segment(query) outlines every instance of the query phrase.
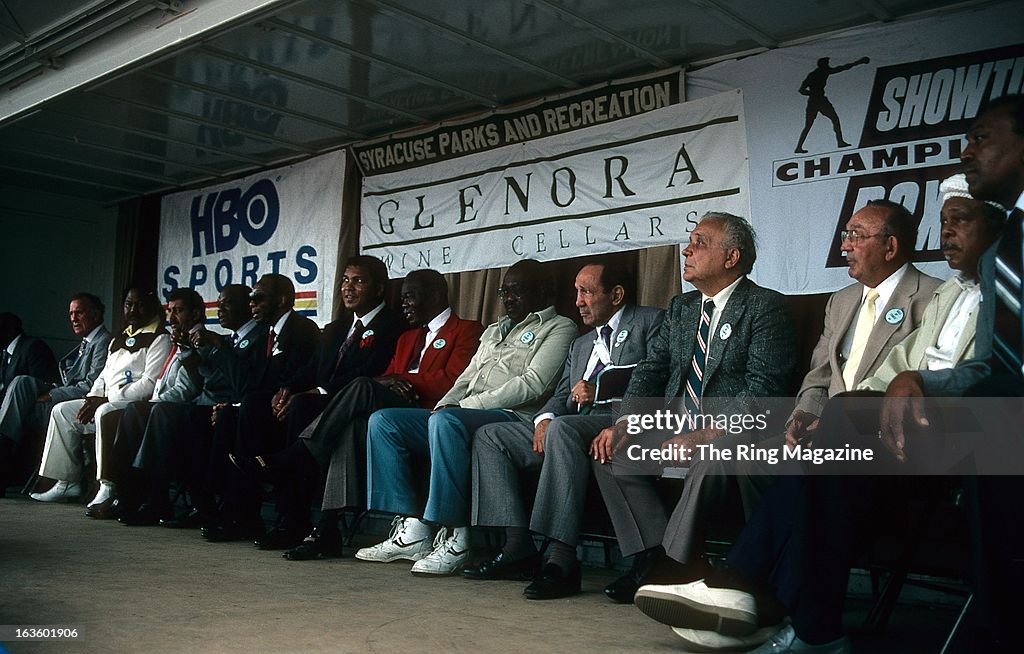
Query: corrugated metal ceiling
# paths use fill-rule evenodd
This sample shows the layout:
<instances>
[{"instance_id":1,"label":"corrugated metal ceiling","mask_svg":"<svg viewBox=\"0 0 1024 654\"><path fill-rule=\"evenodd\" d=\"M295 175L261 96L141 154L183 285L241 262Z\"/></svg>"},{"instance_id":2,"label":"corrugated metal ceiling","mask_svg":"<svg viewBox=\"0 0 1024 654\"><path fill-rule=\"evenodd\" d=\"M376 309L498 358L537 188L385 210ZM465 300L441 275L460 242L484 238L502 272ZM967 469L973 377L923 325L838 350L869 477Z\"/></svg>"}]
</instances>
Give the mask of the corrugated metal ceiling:
<instances>
[{"instance_id":1,"label":"corrugated metal ceiling","mask_svg":"<svg viewBox=\"0 0 1024 654\"><path fill-rule=\"evenodd\" d=\"M966 3L916 0L828 0L765 2L758 0L312 0L284 2L265 0L259 10L198 36L184 35L171 51L124 69L109 61L112 74L50 98L29 110L0 114L0 174L6 184L73 195L106 203L182 188L311 156L349 143L615 78L681 65L692 66L781 45L846 28L890 20ZM207 4L201 1L103 0L0 0L0 103L22 92L26 82L66 68L87 44L161 28Z\"/></svg>"}]
</instances>

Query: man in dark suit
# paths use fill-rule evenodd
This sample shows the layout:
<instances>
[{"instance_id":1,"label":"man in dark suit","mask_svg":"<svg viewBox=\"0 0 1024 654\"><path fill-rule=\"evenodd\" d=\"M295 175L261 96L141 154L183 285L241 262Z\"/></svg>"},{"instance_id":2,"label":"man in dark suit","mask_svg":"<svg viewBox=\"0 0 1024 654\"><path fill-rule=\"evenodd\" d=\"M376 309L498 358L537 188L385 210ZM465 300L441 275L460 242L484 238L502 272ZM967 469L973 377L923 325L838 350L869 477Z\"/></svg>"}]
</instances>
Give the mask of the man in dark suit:
<instances>
[{"instance_id":1,"label":"man in dark suit","mask_svg":"<svg viewBox=\"0 0 1024 654\"><path fill-rule=\"evenodd\" d=\"M250 357L240 361L236 370L235 389L240 401L238 406L219 407L214 413L215 433L207 475L208 484L217 484L219 479L225 480L221 508L217 521L202 528L202 536L212 542L247 540L263 533L259 487L237 471L227 458L227 452L253 453L281 448L285 438L284 426L274 418L282 397L302 378L303 370L315 355L321 332L314 322L294 310L295 289L291 279L277 273L261 276L250 296L250 306L253 318L268 327L266 341L250 344L255 349ZM229 356L225 352L214 357Z\"/></svg>"},{"instance_id":2,"label":"man in dark suit","mask_svg":"<svg viewBox=\"0 0 1024 654\"><path fill-rule=\"evenodd\" d=\"M200 526L214 515L215 499L220 486L208 484L204 476L213 438L211 416L215 405L241 401L235 389L238 372L267 340L268 326L253 320L249 305L250 288L239 284L225 286L217 299L217 318L220 325L228 333L223 335L206 329L190 329L191 350L185 347L183 364L188 371L200 378L202 390L193 403L163 402L150 405L148 419L129 408L119 428L144 431L137 455L131 463L143 481L137 507L128 506L118 520L129 525L151 525L157 522L172 528ZM182 479L189 489L193 507L178 519L169 519L168 486L172 478Z\"/></svg>"},{"instance_id":3,"label":"man in dark suit","mask_svg":"<svg viewBox=\"0 0 1024 654\"><path fill-rule=\"evenodd\" d=\"M858 281L834 293L826 304L824 325L784 434L762 441L757 447L779 450L785 442L809 444L818 425L818 417L829 397L854 388L877 369L891 349L917 327L939 281L921 273L910 263L917 238L916 220L903 206L887 200L877 200L854 213L847 223L842 244L851 277ZM746 518L750 516L778 470L760 458L738 462L701 461L691 464L681 496L670 516L662 545L667 556L680 564L697 565L705 541L706 527L725 509L732 485L737 484ZM675 581L703 576L699 567L690 570L674 569Z\"/></svg>"},{"instance_id":4,"label":"man in dark suit","mask_svg":"<svg viewBox=\"0 0 1024 654\"><path fill-rule=\"evenodd\" d=\"M16 376L27 375L51 384L59 380L57 361L50 347L43 341L24 333L21 319L15 313L0 313L0 398L4 394Z\"/></svg>"},{"instance_id":5,"label":"man in dark suit","mask_svg":"<svg viewBox=\"0 0 1024 654\"><path fill-rule=\"evenodd\" d=\"M330 400L354 378L381 374L392 357L397 339L406 326L384 302L388 275L386 265L374 256L353 256L346 262L339 289L346 315L325 327L316 356L307 361L297 375L274 396L273 416L287 427L287 439L279 440L276 448L266 448L256 451L265 453L291 443L323 410ZM283 496L279 498L279 510L284 508L277 525L256 541L260 549L289 549L298 545L310 531L308 511L286 509L290 496ZM254 454L242 451L238 454Z\"/></svg>"},{"instance_id":6,"label":"man in dark suit","mask_svg":"<svg viewBox=\"0 0 1024 654\"><path fill-rule=\"evenodd\" d=\"M402 334L388 368L377 378L361 377L355 379L329 401L324 411L302 431L295 443L279 453L237 462L257 475L271 478L284 495L279 507L284 519L292 524L307 523L312 497L322 478L325 490L318 527L297 547L284 555L290 560L305 560L341 556L341 537L337 525L341 510L347 507L362 506L365 500L364 474L366 421L375 410L384 408L415 407L431 408L451 387L455 380L465 369L477 348L482 327L478 322L461 319L450 309L447 284L440 273L429 269L410 272L404 281L401 294L403 314L415 328Z\"/></svg>"},{"instance_id":7,"label":"man in dark suit","mask_svg":"<svg viewBox=\"0 0 1024 654\"><path fill-rule=\"evenodd\" d=\"M97 296L81 292L70 299L69 317L73 333L83 340L57 363L59 378L53 379L26 374L12 378L6 386L0 411L0 498L3 495L19 460L36 465L41 454L42 434L49 420L50 410L55 403L84 397L103 369L110 340L110 334L103 325L104 305Z\"/></svg>"},{"instance_id":8,"label":"man in dark suit","mask_svg":"<svg viewBox=\"0 0 1024 654\"><path fill-rule=\"evenodd\" d=\"M529 599L550 599L579 593L580 566L576 558L576 543L583 514L590 469L586 450L597 433L613 424L611 404L594 405L597 375L610 366L634 365L645 357L662 321L663 310L634 305L635 284L627 269L598 260L583 265L575 279L576 303L584 324L592 329L573 341L556 392L534 418L532 426L521 422L483 425L475 434L473 445L473 525L505 526L506 542L501 552L492 559L462 572L469 579L530 579L541 568L530 530L552 539L544 573L525 590ZM531 518L520 490L520 471L540 475Z\"/></svg>"},{"instance_id":9,"label":"man in dark suit","mask_svg":"<svg viewBox=\"0 0 1024 654\"><path fill-rule=\"evenodd\" d=\"M639 474L624 446L631 417L665 409L684 417L698 418L709 415L758 414L758 398L785 395L798 356L792 323L780 294L760 287L746 278L756 258L753 230L745 219L729 214L711 212L693 230L686 248L683 278L698 290L674 297L657 338L632 376L615 425L602 431L592 443L593 467L624 555L635 555L632 569L604 590L613 601L629 602L656 562L664 556L663 542L668 524L668 512L659 494L654 474ZM754 441L758 436L752 433L728 434L718 427L691 423L692 431L684 431L666 441L656 433L651 447L695 450L696 446L713 442L720 445Z\"/></svg>"}]
</instances>

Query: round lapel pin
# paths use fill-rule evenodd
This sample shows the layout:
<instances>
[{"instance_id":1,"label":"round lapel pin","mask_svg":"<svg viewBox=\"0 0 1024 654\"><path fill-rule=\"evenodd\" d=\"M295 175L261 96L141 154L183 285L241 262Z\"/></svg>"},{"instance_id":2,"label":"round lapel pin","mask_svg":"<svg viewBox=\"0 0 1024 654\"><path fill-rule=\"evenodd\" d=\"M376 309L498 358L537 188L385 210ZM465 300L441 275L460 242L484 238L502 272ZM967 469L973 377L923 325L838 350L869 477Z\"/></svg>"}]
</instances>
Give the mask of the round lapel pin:
<instances>
[{"instance_id":1,"label":"round lapel pin","mask_svg":"<svg viewBox=\"0 0 1024 654\"><path fill-rule=\"evenodd\" d=\"M615 343L615 347L620 347L625 340L627 339L628 335L628 330L620 330L616 336Z\"/></svg>"},{"instance_id":2,"label":"round lapel pin","mask_svg":"<svg viewBox=\"0 0 1024 654\"><path fill-rule=\"evenodd\" d=\"M888 311L885 316L886 321L890 324L893 325L899 324L905 318L905 313L903 309L899 308L895 308Z\"/></svg>"},{"instance_id":3,"label":"round lapel pin","mask_svg":"<svg viewBox=\"0 0 1024 654\"><path fill-rule=\"evenodd\" d=\"M130 337L126 339L125 343L127 347L133 347L136 343L136 338L134 337Z\"/></svg>"},{"instance_id":4,"label":"round lapel pin","mask_svg":"<svg viewBox=\"0 0 1024 654\"><path fill-rule=\"evenodd\" d=\"M535 340L535 334L531 331L527 331L521 335L520 340L523 343L528 345Z\"/></svg>"},{"instance_id":5,"label":"round lapel pin","mask_svg":"<svg viewBox=\"0 0 1024 654\"><path fill-rule=\"evenodd\" d=\"M374 330L370 329L368 329L362 333L362 338L365 338L370 337L374 335Z\"/></svg>"},{"instance_id":6,"label":"round lapel pin","mask_svg":"<svg viewBox=\"0 0 1024 654\"><path fill-rule=\"evenodd\" d=\"M732 333L732 329L731 324L725 322L720 328L719 333L719 337L721 340L725 340L729 338Z\"/></svg>"},{"instance_id":7,"label":"round lapel pin","mask_svg":"<svg viewBox=\"0 0 1024 654\"><path fill-rule=\"evenodd\" d=\"M243 339L238 345L239 349L244 349L248 347L250 343L248 339Z\"/></svg>"},{"instance_id":8,"label":"round lapel pin","mask_svg":"<svg viewBox=\"0 0 1024 654\"><path fill-rule=\"evenodd\" d=\"M438 338L433 341L432 346L435 349L440 349L444 348L446 344L446 340L442 338Z\"/></svg>"}]
</instances>

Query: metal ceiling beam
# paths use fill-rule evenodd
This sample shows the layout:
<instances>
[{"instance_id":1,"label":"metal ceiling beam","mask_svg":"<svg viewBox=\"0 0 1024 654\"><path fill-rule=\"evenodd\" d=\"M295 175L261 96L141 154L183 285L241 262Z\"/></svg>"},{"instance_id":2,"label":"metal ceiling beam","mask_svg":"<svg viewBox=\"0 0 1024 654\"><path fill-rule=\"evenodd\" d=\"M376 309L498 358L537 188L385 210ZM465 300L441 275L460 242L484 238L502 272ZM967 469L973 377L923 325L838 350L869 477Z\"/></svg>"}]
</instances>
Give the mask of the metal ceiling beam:
<instances>
[{"instance_id":1,"label":"metal ceiling beam","mask_svg":"<svg viewBox=\"0 0 1024 654\"><path fill-rule=\"evenodd\" d=\"M216 176L224 174L220 171L204 167L163 156L151 155L146 153L93 142L84 139L80 136L70 136L39 129L29 128L20 126L9 128L12 133L22 132L40 137L73 144L83 148L105 152L121 156L131 157L160 164L169 164L184 169L211 176ZM75 115L50 110L53 114L79 118Z\"/></svg>"},{"instance_id":2,"label":"metal ceiling beam","mask_svg":"<svg viewBox=\"0 0 1024 654\"><path fill-rule=\"evenodd\" d=\"M207 145L199 144L194 141L173 137L163 133L143 128L111 123L64 112L55 112L70 116L86 124L92 124L123 133L135 135L155 140L222 155L229 158L247 162L260 166L264 165L264 161L247 155ZM125 101L125 103L136 104L132 101Z\"/></svg>"},{"instance_id":3,"label":"metal ceiling beam","mask_svg":"<svg viewBox=\"0 0 1024 654\"><path fill-rule=\"evenodd\" d=\"M268 74L293 80L299 83L350 99L361 104L379 109L388 113L421 123L430 121L427 117L390 106L346 89L291 70L260 62L211 46L204 46L200 52L258 70L262 71Z\"/></svg>"},{"instance_id":4,"label":"metal ceiling beam","mask_svg":"<svg viewBox=\"0 0 1024 654\"><path fill-rule=\"evenodd\" d=\"M184 0L184 12L171 19L165 19L162 13L154 12L78 47L60 70L44 70L44 73L21 82L16 93L0 93L0 125L13 121L66 94L96 85L173 55L222 31L246 22L254 21L294 4L300 0ZM173 25L168 25L168 20L174 20Z\"/></svg>"},{"instance_id":5,"label":"metal ceiling beam","mask_svg":"<svg viewBox=\"0 0 1024 654\"><path fill-rule=\"evenodd\" d=\"M0 170L8 170L27 175L34 175L66 181L87 186L91 186L101 188L108 188L128 193L136 196L146 194L146 191L142 191L137 189L132 189L128 187L74 177L22 167L15 168L4 163L0 162Z\"/></svg>"},{"instance_id":6,"label":"metal ceiling beam","mask_svg":"<svg viewBox=\"0 0 1024 654\"><path fill-rule=\"evenodd\" d=\"M397 18L421 25L475 48L485 51L521 69L526 70L554 82L567 89L576 89L583 86L574 80L554 72L519 56L508 52L490 44L464 31L407 8L394 5L388 0L361 0L380 9L383 13L392 15Z\"/></svg>"},{"instance_id":7,"label":"metal ceiling beam","mask_svg":"<svg viewBox=\"0 0 1024 654\"><path fill-rule=\"evenodd\" d=\"M893 14L876 0L856 0L857 4L858 4L877 19L883 22L887 22L893 20Z\"/></svg>"},{"instance_id":8,"label":"metal ceiling beam","mask_svg":"<svg viewBox=\"0 0 1024 654\"><path fill-rule=\"evenodd\" d=\"M576 11L550 0L529 0L533 4L548 8L552 13L565 15L570 18L570 22L578 23L588 30L598 33L603 38L631 50L656 68L669 68L675 64L662 58L658 54L635 43L604 26L597 23Z\"/></svg>"},{"instance_id":9,"label":"metal ceiling beam","mask_svg":"<svg viewBox=\"0 0 1024 654\"><path fill-rule=\"evenodd\" d=\"M262 109L268 112L275 113L302 121L316 124L352 139L365 139L365 135L353 131L340 124L307 113L279 107L225 91L216 87L206 84L184 80L170 75L149 69L142 71L138 74L162 81L168 84L219 97L242 104L245 104ZM302 145L303 151L312 152L312 150Z\"/></svg>"},{"instance_id":10,"label":"metal ceiling beam","mask_svg":"<svg viewBox=\"0 0 1024 654\"><path fill-rule=\"evenodd\" d=\"M723 22L746 34L762 46L768 48L778 47L778 40L729 10L721 6L714 0L688 0L692 5L707 10Z\"/></svg>"},{"instance_id":11,"label":"metal ceiling beam","mask_svg":"<svg viewBox=\"0 0 1024 654\"><path fill-rule=\"evenodd\" d=\"M495 99L449 83L411 68L401 63L376 55L370 55L360 51L340 41L305 28L289 23L278 18L262 21L262 24L320 43L358 59L389 69L427 84L448 90L454 94L481 104L489 108L495 108L500 105Z\"/></svg>"},{"instance_id":12,"label":"metal ceiling beam","mask_svg":"<svg viewBox=\"0 0 1024 654\"><path fill-rule=\"evenodd\" d=\"M163 184L180 183L179 181L168 177L135 171L127 171L121 168L116 168L79 160L74 160L54 154L49 154L26 148L21 148L16 146L0 145L0 153L7 152L15 153L23 157L27 157L61 162L71 166L83 167L124 176L125 177L142 179Z\"/></svg>"}]
</instances>

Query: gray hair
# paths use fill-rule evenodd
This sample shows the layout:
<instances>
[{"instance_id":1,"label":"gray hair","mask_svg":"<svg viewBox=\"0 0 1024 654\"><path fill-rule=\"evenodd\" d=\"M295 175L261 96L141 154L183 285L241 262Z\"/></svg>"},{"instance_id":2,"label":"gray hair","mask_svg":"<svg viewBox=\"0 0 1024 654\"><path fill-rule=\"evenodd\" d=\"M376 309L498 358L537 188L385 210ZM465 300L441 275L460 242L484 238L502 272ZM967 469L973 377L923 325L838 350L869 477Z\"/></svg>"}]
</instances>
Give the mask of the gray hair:
<instances>
[{"instance_id":1,"label":"gray hair","mask_svg":"<svg viewBox=\"0 0 1024 654\"><path fill-rule=\"evenodd\" d=\"M712 219L720 221L723 225L725 234L725 239L721 247L726 250L734 248L738 249L740 253L739 269L744 274L750 274L756 259L756 234L750 223L744 218L724 212L711 211L704 214L702 220Z\"/></svg>"}]
</instances>

